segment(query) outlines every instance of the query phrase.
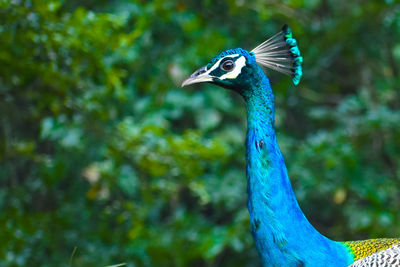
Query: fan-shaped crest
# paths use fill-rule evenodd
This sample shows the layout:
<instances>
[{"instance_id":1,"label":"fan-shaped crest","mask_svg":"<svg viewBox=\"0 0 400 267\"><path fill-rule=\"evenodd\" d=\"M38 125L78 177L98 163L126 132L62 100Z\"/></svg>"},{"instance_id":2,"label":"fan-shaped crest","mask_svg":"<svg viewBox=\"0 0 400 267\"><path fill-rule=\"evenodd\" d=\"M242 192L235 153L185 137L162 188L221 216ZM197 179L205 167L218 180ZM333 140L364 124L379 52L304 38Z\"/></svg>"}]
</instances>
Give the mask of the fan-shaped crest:
<instances>
[{"instance_id":1,"label":"fan-shaped crest","mask_svg":"<svg viewBox=\"0 0 400 267\"><path fill-rule=\"evenodd\" d=\"M255 55L257 63L264 67L269 68L288 75L291 76L293 82L296 86L299 83L302 75L302 66L303 59L300 55L300 52L296 40L292 36L292 32L288 25L284 25L281 31L270 38L255 48L251 52Z\"/></svg>"}]
</instances>

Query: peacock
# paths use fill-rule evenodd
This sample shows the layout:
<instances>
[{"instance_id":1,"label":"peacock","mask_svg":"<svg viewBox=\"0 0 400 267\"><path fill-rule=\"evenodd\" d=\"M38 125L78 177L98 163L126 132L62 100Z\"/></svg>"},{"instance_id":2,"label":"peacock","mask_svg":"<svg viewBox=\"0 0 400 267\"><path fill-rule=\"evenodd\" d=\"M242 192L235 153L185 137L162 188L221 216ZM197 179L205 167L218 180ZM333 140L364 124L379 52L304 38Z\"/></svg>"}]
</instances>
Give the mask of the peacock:
<instances>
[{"instance_id":1,"label":"peacock","mask_svg":"<svg viewBox=\"0 0 400 267\"><path fill-rule=\"evenodd\" d=\"M274 96L269 81L262 68L269 68L290 76L295 86L299 83L302 76L302 64L303 60L296 41L292 35L291 30L286 24L281 31L255 48L250 52L242 48L230 49L222 52L217 55L205 66L197 70L182 83L182 87L191 84L207 82L232 90L240 94L246 103L247 118L246 151L246 168L248 200L247 204L249 212L251 231L263 266L400 266L400 238L387 238L341 242L331 240L319 233L309 222L301 210L292 189L283 157L277 142L274 123Z\"/></svg>"}]
</instances>

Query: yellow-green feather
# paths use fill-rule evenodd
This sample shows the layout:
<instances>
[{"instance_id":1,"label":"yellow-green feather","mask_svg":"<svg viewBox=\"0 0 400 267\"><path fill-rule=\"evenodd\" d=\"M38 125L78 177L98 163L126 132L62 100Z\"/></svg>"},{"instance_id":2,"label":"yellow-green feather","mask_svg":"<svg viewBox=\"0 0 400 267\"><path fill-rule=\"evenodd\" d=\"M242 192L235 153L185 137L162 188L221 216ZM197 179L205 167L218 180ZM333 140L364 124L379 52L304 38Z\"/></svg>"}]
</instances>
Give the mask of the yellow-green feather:
<instances>
[{"instance_id":1,"label":"yellow-green feather","mask_svg":"<svg viewBox=\"0 0 400 267\"><path fill-rule=\"evenodd\" d=\"M399 244L400 240L400 238L381 238L377 239L373 239L357 241L350 241L342 242L347 249L354 255L354 261L364 258L375 253L389 248L393 246L394 245Z\"/></svg>"}]
</instances>

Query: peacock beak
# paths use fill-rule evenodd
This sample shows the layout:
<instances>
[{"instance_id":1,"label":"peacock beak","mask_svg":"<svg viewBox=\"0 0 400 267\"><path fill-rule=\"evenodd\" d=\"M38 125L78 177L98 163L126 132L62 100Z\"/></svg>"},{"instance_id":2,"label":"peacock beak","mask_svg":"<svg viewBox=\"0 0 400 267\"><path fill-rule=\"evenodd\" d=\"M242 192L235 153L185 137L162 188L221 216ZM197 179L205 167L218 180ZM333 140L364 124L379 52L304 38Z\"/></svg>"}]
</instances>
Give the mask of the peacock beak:
<instances>
[{"instance_id":1,"label":"peacock beak","mask_svg":"<svg viewBox=\"0 0 400 267\"><path fill-rule=\"evenodd\" d=\"M184 87L184 86L196 83L208 82L213 81L213 76L209 75L209 74L207 71L207 66L205 66L197 70L192 74L185 80L183 82L181 86Z\"/></svg>"}]
</instances>

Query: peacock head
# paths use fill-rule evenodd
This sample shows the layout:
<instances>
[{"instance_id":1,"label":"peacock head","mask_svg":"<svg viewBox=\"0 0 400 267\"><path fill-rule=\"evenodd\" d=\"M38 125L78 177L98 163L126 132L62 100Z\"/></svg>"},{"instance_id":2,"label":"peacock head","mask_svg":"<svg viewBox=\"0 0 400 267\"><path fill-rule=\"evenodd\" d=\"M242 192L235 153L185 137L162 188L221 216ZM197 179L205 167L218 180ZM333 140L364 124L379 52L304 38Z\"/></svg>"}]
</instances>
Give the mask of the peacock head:
<instances>
[{"instance_id":1,"label":"peacock head","mask_svg":"<svg viewBox=\"0 0 400 267\"><path fill-rule=\"evenodd\" d=\"M230 89L237 91L240 93L244 90L249 87L255 76L262 73L259 66L273 69L277 71L291 76L293 82L296 86L298 84L302 75L302 70L301 66L303 60L300 54L296 41L293 37L289 27L286 24L281 31L249 52L247 50L239 48L226 50L216 56L205 66L197 70L182 83L182 87L188 85L196 83L209 82Z\"/></svg>"}]
</instances>

